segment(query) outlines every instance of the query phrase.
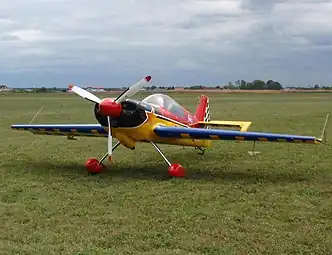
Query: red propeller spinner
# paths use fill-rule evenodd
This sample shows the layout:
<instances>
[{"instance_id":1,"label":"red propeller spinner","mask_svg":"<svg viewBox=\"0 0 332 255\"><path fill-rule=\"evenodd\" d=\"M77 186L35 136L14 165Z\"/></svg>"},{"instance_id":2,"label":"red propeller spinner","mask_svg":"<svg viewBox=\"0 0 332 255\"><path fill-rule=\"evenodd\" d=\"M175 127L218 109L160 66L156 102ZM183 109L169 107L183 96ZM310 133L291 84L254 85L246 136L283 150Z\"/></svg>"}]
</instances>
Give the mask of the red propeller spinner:
<instances>
[{"instance_id":1,"label":"red propeller spinner","mask_svg":"<svg viewBox=\"0 0 332 255\"><path fill-rule=\"evenodd\" d=\"M103 115L115 118L120 116L122 111L122 106L121 104L116 102L110 98L105 98L100 102L99 107L100 113Z\"/></svg>"}]
</instances>

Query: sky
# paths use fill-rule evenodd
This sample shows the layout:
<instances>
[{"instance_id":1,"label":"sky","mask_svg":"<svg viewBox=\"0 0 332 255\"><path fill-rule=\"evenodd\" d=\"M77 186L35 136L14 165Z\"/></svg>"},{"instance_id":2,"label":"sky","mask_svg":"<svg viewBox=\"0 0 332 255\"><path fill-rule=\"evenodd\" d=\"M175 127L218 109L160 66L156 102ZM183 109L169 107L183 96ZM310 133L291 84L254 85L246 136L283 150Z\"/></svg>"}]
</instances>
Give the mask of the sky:
<instances>
[{"instance_id":1,"label":"sky","mask_svg":"<svg viewBox=\"0 0 332 255\"><path fill-rule=\"evenodd\" d=\"M118 1L100 0L12 0L2 2L0 6L0 84L6 84L11 87L65 87L70 83L83 86L90 85L94 86L117 87L129 86L146 75L152 75L152 84L159 86L175 86L199 84L204 85L222 85L241 79L248 81L257 79L278 81L285 86L332 85L332 0L148 0L124 0Z\"/></svg>"}]
</instances>

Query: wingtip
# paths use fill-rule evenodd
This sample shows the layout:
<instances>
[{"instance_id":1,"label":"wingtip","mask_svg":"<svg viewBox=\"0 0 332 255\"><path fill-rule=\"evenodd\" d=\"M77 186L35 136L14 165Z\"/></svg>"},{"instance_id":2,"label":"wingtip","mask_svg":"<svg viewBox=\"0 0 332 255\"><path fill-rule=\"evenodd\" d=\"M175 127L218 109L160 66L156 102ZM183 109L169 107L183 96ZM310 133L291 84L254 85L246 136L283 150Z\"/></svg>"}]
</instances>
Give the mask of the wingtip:
<instances>
[{"instance_id":1,"label":"wingtip","mask_svg":"<svg viewBox=\"0 0 332 255\"><path fill-rule=\"evenodd\" d=\"M325 144L327 143L323 140L325 139L320 138L316 138L314 143L317 144Z\"/></svg>"},{"instance_id":2,"label":"wingtip","mask_svg":"<svg viewBox=\"0 0 332 255\"><path fill-rule=\"evenodd\" d=\"M150 81L152 77L150 76L146 76L145 79L148 83Z\"/></svg>"},{"instance_id":3,"label":"wingtip","mask_svg":"<svg viewBox=\"0 0 332 255\"><path fill-rule=\"evenodd\" d=\"M70 90L75 86L73 84L69 84L68 87L69 91Z\"/></svg>"},{"instance_id":4,"label":"wingtip","mask_svg":"<svg viewBox=\"0 0 332 255\"><path fill-rule=\"evenodd\" d=\"M327 145L328 143L327 139L324 137L320 137L322 138L316 138L316 143L318 144L322 144Z\"/></svg>"}]
</instances>

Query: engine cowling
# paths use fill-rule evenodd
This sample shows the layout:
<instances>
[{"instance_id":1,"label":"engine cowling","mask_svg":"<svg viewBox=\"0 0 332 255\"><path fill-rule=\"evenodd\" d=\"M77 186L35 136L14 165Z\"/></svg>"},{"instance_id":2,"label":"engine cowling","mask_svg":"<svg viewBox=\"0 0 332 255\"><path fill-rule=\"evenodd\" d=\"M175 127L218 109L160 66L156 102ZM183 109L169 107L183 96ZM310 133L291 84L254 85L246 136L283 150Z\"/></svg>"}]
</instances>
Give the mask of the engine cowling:
<instances>
[{"instance_id":1,"label":"engine cowling","mask_svg":"<svg viewBox=\"0 0 332 255\"><path fill-rule=\"evenodd\" d=\"M122 111L122 105L116 102L109 98L106 98L100 102L99 107L100 113L105 116L109 116L113 118L116 118L120 116Z\"/></svg>"}]
</instances>

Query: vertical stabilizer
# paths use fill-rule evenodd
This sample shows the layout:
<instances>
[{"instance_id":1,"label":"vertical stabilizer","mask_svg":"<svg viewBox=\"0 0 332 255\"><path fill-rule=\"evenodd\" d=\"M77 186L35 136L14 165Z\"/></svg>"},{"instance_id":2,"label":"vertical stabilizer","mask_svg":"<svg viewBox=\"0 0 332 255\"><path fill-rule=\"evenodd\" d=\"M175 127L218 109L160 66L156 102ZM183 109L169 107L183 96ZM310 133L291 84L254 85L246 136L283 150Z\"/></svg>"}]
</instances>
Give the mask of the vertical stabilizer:
<instances>
[{"instance_id":1,"label":"vertical stabilizer","mask_svg":"<svg viewBox=\"0 0 332 255\"><path fill-rule=\"evenodd\" d=\"M200 100L196 110L195 116L196 114L197 121L201 121L208 122L210 119L209 99L207 96L204 95L200 96Z\"/></svg>"}]
</instances>

